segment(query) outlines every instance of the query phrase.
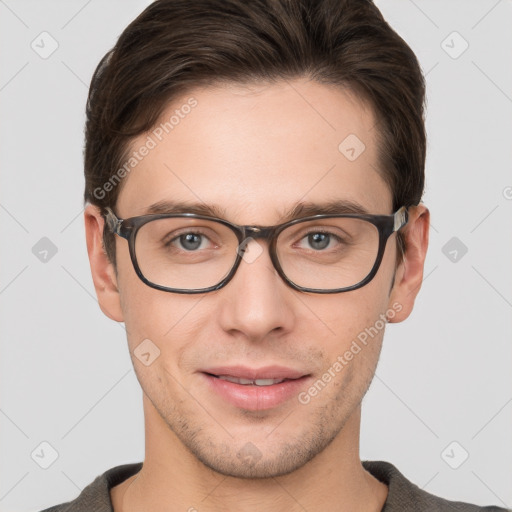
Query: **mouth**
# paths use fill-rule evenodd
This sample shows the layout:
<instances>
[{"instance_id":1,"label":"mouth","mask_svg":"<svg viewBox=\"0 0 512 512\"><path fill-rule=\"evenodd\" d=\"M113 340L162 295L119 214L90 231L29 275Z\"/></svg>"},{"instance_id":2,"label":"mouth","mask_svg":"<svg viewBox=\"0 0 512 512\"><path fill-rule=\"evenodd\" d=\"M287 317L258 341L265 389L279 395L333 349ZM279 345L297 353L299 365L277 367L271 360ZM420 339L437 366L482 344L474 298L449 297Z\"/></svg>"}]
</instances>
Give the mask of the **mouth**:
<instances>
[{"instance_id":1,"label":"mouth","mask_svg":"<svg viewBox=\"0 0 512 512\"><path fill-rule=\"evenodd\" d=\"M276 379L272 378L268 379L256 379L238 378L233 376L227 375L220 375L208 374L213 377L230 382L246 386L250 385L263 386L269 386L281 383L290 380L297 380L295 379Z\"/></svg>"},{"instance_id":2,"label":"mouth","mask_svg":"<svg viewBox=\"0 0 512 512\"><path fill-rule=\"evenodd\" d=\"M301 371L279 366L272 366L256 369L240 366L233 366L204 369L199 372L208 384L209 390L223 401L240 409L256 411L275 408L294 398L305 387L312 376Z\"/></svg>"}]
</instances>

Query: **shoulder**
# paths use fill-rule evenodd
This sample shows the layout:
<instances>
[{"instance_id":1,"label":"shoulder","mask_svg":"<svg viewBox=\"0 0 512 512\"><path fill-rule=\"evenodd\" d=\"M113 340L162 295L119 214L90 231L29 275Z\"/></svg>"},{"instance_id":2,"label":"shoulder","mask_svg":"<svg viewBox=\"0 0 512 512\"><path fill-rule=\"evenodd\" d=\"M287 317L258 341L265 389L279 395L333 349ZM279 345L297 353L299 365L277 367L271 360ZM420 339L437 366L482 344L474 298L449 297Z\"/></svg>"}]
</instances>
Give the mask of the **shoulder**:
<instances>
[{"instance_id":1,"label":"shoulder","mask_svg":"<svg viewBox=\"0 0 512 512\"><path fill-rule=\"evenodd\" d=\"M136 463L117 466L108 470L104 473L96 478L92 483L85 487L77 498L69 502L63 503L46 509L40 512L113 512L110 496L110 489L135 474L139 472L142 467L142 463Z\"/></svg>"},{"instance_id":2,"label":"shoulder","mask_svg":"<svg viewBox=\"0 0 512 512\"><path fill-rule=\"evenodd\" d=\"M382 512L397 512L407 510L414 510L418 512L483 512L507 512L507 509L495 506L489 506L485 507L463 502L447 500L433 495L421 489L406 478L395 466L388 462L382 461L362 461L363 467L377 479L388 485L388 496Z\"/></svg>"}]
</instances>

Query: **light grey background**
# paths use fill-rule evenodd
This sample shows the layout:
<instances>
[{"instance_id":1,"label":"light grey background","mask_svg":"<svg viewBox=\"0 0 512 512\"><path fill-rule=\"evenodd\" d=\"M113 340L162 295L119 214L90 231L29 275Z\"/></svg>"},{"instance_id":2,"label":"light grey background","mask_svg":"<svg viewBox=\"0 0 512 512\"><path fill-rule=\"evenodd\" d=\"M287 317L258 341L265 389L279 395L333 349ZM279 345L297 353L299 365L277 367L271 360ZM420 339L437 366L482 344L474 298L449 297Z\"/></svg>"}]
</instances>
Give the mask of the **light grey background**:
<instances>
[{"instance_id":1,"label":"light grey background","mask_svg":"<svg viewBox=\"0 0 512 512\"><path fill-rule=\"evenodd\" d=\"M144 1L82 1L0 0L1 185L0 190L1 247L0 288L1 351L0 458L0 511L34 511L72 498L96 476L112 466L144 459L141 393L127 352L124 327L104 318L96 302L86 254L82 214L82 157L84 109L89 80L97 63L129 22L150 2ZM362 459L388 460L424 490L452 499L512 507L512 346L511 342L512 282L512 62L511 0L382 0L377 2L387 20L414 49L426 74L428 85L428 142L426 203L431 211L432 228L424 282L413 313L405 323L389 325L376 377L364 402L361 447ZM58 250L41 261L46 246L34 246L46 236ZM47 59L39 55L52 49L52 38L59 46ZM51 462L54 449L59 456L47 470L40 467Z\"/></svg>"}]
</instances>

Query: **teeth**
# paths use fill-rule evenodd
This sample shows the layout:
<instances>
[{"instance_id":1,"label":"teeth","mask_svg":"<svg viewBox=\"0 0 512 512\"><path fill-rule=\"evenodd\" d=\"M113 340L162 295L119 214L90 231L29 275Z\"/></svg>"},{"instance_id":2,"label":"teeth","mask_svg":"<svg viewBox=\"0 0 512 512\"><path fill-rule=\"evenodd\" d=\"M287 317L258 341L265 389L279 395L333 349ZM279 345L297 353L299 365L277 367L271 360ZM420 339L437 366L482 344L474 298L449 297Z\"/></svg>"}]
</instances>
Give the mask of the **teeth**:
<instances>
[{"instance_id":1,"label":"teeth","mask_svg":"<svg viewBox=\"0 0 512 512\"><path fill-rule=\"evenodd\" d=\"M224 380L235 383L244 385L248 385L253 384L253 380L249 379L237 378L230 376L223 375L219 375L218 378L222 380Z\"/></svg>"},{"instance_id":2,"label":"teeth","mask_svg":"<svg viewBox=\"0 0 512 512\"><path fill-rule=\"evenodd\" d=\"M283 381L285 379L257 379L253 382L257 385L260 386L266 386L278 383Z\"/></svg>"},{"instance_id":3,"label":"teeth","mask_svg":"<svg viewBox=\"0 0 512 512\"><path fill-rule=\"evenodd\" d=\"M267 386L283 382L286 379L256 379L254 380L250 379L238 378L230 376L224 375L219 375L218 377L219 379L243 385L248 385Z\"/></svg>"}]
</instances>

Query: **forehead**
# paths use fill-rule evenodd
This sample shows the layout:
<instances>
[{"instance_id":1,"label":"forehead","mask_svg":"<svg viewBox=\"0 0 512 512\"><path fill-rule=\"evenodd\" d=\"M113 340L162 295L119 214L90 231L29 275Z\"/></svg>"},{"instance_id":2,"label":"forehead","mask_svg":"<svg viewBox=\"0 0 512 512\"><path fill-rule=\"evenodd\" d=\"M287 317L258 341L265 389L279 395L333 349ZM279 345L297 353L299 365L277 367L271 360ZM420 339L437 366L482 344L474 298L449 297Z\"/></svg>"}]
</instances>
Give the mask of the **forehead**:
<instances>
[{"instance_id":1,"label":"forehead","mask_svg":"<svg viewBox=\"0 0 512 512\"><path fill-rule=\"evenodd\" d=\"M372 213L391 213L391 192L382 178L377 156L375 121L372 111L354 95L340 88L303 79L269 84L247 85L224 84L213 87L194 89L170 102L157 124L149 132L136 138L131 145L129 156L135 153L136 163L127 174L120 192L117 207L118 214L124 217L145 214L151 204L168 201L201 203L218 206L226 214L224 218L239 223L273 223L279 220L280 214L301 202L318 203L342 199L358 203Z\"/></svg>"}]
</instances>

